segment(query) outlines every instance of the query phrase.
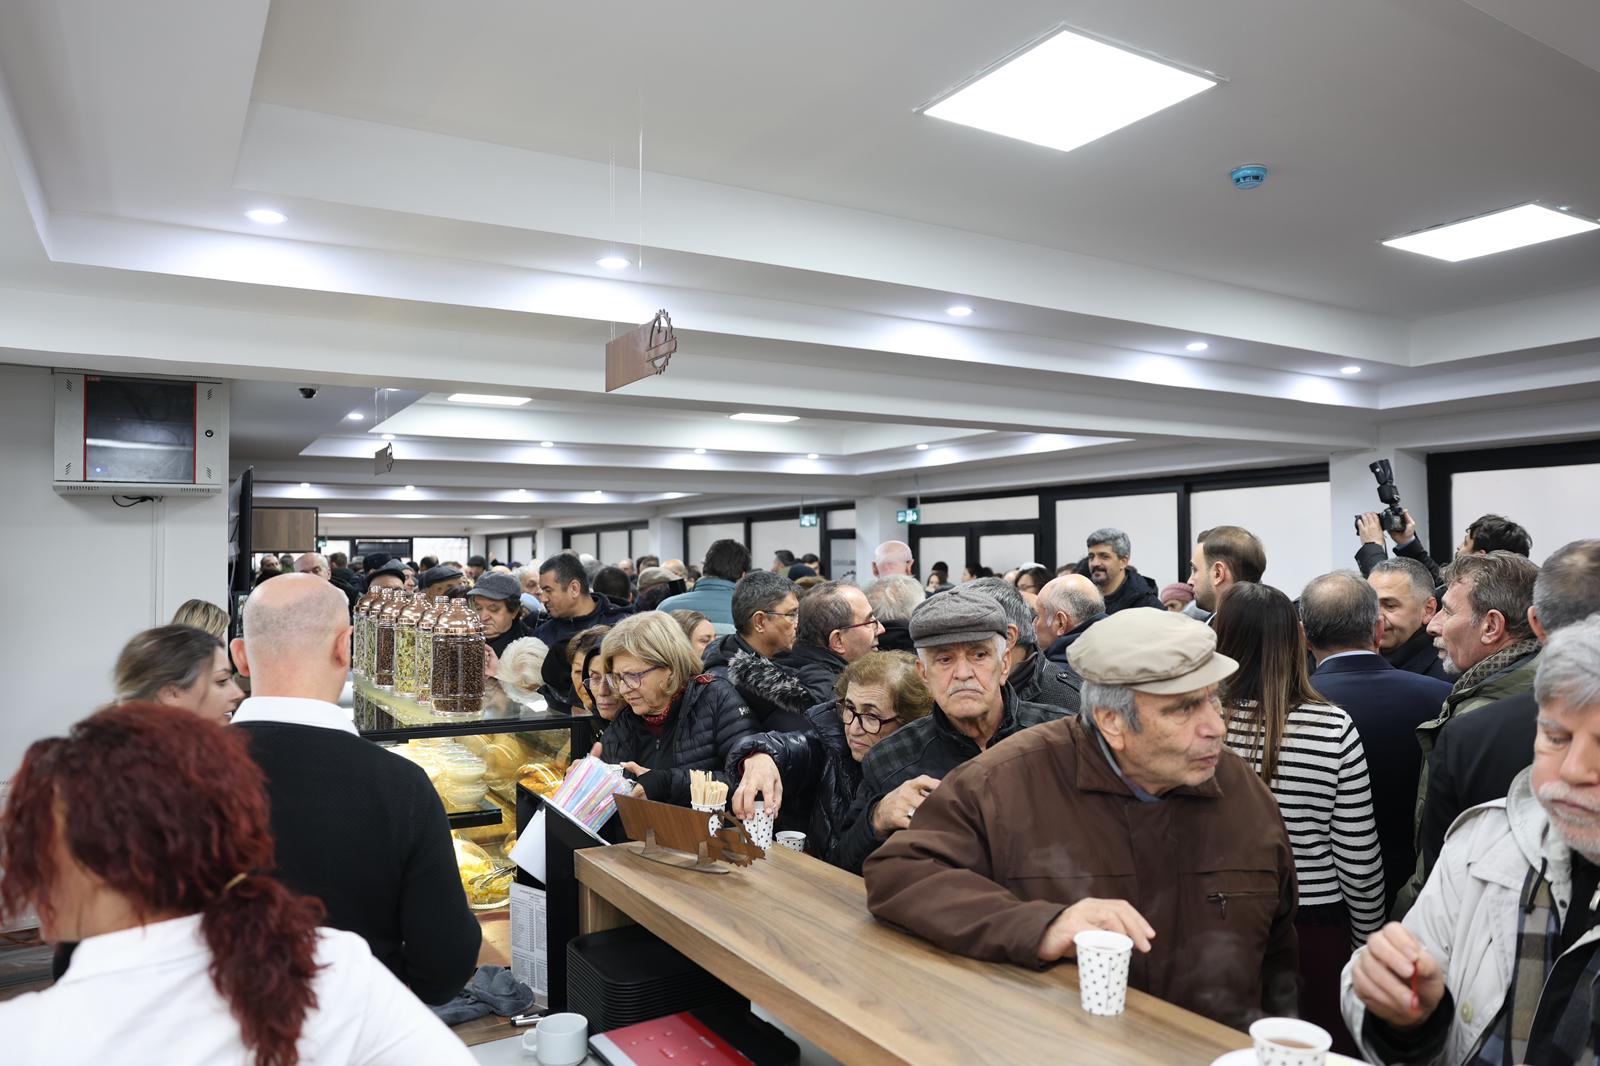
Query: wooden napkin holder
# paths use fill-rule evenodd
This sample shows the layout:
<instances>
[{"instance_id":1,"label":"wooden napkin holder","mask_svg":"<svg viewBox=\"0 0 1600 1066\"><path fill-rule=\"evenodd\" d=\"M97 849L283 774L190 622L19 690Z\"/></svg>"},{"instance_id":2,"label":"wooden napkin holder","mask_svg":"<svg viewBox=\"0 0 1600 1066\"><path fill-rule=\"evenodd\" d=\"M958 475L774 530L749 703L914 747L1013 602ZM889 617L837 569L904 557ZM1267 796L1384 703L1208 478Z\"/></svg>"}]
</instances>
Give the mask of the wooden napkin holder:
<instances>
[{"instance_id":1,"label":"wooden napkin holder","mask_svg":"<svg viewBox=\"0 0 1600 1066\"><path fill-rule=\"evenodd\" d=\"M728 874L731 868L717 864L723 862L747 867L753 860L765 857L765 852L752 842L739 821L726 814L712 814L684 807L652 801L619 793L615 798L627 835L640 844L631 851L640 857L676 868L714 874Z\"/></svg>"}]
</instances>

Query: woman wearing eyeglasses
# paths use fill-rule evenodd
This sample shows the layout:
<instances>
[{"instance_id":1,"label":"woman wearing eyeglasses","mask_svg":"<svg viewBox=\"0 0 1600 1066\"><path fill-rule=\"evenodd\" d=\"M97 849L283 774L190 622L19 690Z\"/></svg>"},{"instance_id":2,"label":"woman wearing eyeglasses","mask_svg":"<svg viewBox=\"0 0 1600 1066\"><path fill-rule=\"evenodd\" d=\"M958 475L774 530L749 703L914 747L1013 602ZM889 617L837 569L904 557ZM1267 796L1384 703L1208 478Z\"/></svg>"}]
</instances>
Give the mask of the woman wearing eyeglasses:
<instances>
[{"instance_id":1,"label":"woman wearing eyeglasses","mask_svg":"<svg viewBox=\"0 0 1600 1066\"><path fill-rule=\"evenodd\" d=\"M631 713L619 713L600 737L601 756L606 762L619 764L634 777L646 798L683 805L690 804L689 770L705 770L724 780L723 768L735 743L755 731L755 720L737 691L727 681L703 673L702 661L673 617L659 611L630 616L617 623L602 640L600 666L611 687L626 703Z\"/></svg>"},{"instance_id":2,"label":"woman wearing eyeglasses","mask_svg":"<svg viewBox=\"0 0 1600 1066\"><path fill-rule=\"evenodd\" d=\"M802 732L770 732L753 735L736 744L728 761L729 779L738 784L732 804L735 815L748 818L759 794L767 811L777 817L782 806L808 808L807 852L825 858L838 840L839 828L862 781L861 763L871 748L905 724L931 713L933 697L916 671L914 656L904 652L871 652L846 667L835 684L836 699L807 711L810 729Z\"/></svg>"}]
</instances>

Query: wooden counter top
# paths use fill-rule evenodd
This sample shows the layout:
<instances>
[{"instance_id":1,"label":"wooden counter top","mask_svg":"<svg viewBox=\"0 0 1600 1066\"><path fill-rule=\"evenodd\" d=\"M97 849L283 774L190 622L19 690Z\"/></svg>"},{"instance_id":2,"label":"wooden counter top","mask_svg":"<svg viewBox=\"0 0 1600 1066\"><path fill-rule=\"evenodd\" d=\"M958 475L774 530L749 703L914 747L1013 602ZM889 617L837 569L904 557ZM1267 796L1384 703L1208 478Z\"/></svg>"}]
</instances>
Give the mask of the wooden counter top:
<instances>
[{"instance_id":1,"label":"wooden counter top","mask_svg":"<svg viewBox=\"0 0 1600 1066\"><path fill-rule=\"evenodd\" d=\"M683 871L636 857L632 844L579 851L575 859L587 932L635 920L844 1063L969 1064L974 1063L1205 1066L1224 1053L1250 1045L1246 1035L1135 990L1129 990L1126 1014L1109 1019L1087 1015L1078 1005L1076 967L1061 964L1043 972L953 956L874 920L867 911L863 879L796 852L774 847L766 859L722 877Z\"/></svg>"}]
</instances>

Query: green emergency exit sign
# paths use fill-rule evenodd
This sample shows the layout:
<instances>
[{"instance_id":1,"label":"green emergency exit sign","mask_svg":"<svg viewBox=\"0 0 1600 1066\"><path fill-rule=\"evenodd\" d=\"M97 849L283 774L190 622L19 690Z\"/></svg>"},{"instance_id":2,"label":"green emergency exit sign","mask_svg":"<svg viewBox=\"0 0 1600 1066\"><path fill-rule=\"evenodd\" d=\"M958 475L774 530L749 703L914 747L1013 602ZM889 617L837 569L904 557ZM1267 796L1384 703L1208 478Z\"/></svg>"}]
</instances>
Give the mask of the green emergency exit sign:
<instances>
[{"instance_id":1,"label":"green emergency exit sign","mask_svg":"<svg viewBox=\"0 0 1600 1066\"><path fill-rule=\"evenodd\" d=\"M903 524L920 524L920 508L909 508L897 511L897 522Z\"/></svg>"}]
</instances>

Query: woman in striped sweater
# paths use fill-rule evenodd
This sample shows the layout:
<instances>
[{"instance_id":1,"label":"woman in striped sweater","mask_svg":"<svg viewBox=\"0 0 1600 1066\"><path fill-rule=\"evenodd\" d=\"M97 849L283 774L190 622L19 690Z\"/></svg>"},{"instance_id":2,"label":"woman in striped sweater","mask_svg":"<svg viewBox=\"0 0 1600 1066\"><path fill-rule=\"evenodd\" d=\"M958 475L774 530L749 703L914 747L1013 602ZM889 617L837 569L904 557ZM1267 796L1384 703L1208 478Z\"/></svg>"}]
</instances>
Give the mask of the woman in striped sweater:
<instances>
[{"instance_id":1,"label":"woman in striped sweater","mask_svg":"<svg viewBox=\"0 0 1600 1066\"><path fill-rule=\"evenodd\" d=\"M1339 976L1352 951L1383 925L1384 880L1367 767L1361 740L1348 714L1319 695L1309 682L1297 611L1285 593L1269 586L1240 582L1227 590L1214 620L1219 652L1239 661L1239 670L1223 684L1222 694L1229 725L1227 745L1254 767L1276 796L1295 856L1299 893L1298 930L1301 958L1301 1015L1347 1041L1338 1005Z\"/></svg>"}]
</instances>

